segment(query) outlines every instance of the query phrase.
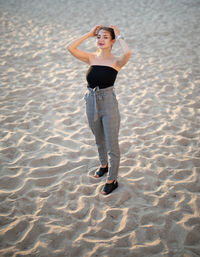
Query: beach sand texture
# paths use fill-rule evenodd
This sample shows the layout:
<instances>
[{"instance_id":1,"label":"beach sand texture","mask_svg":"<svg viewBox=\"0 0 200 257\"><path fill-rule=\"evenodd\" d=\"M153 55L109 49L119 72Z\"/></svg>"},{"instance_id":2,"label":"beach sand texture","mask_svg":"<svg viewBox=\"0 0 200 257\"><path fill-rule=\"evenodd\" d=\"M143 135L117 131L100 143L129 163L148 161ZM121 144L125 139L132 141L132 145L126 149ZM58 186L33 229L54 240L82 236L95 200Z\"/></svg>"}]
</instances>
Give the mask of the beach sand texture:
<instances>
[{"instance_id":1,"label":"beach sand texture","mask_svg":"<svg viewBox=\"0 0 200 257\"><path fill-rule=\"evenodd\" d=\"M200 0L170 0L166 1L124 0L41 0L26 1L22 0L0 0L0 194L0 256L7 257L117 257L196 257L200 256L200 81L200 59ZM73 58L65 48L70 41L89 31L95 24L118 25L133 52L129 63L119 72L115 87L121 115L120 139L121 161L119 173L119 188L104 198L100 193L107 177L97 179L93 178L94 171L99 165L94 138L88 126L85 111L84 94L87 86L85 76L88 66ZM95 39L91 38L85 42L81 48L90 51L95 51ZM113 50L117 56L121 51L117 42Z\"/></svg>"}]
</instances>

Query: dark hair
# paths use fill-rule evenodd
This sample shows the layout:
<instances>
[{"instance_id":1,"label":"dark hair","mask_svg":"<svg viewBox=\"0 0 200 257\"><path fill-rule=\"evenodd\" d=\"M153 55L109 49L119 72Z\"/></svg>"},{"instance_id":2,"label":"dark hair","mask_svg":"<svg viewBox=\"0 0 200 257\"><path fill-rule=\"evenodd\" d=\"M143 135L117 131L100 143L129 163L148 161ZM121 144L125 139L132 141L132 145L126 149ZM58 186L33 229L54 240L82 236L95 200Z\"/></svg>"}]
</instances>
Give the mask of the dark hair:
<instances>
[{"instance_id":1,"label":"dark hair","mask_svg":"<svg viewBox=\"0 0 200 257\"><path fill-rule=\"evenodd\" d=\"M108 31L110 33L112 40L115 39L115 35L114 30L110 27L100 27L98 31L97 32L97 36L100 30L103 30Z\"/></svg>"}]
</instances>

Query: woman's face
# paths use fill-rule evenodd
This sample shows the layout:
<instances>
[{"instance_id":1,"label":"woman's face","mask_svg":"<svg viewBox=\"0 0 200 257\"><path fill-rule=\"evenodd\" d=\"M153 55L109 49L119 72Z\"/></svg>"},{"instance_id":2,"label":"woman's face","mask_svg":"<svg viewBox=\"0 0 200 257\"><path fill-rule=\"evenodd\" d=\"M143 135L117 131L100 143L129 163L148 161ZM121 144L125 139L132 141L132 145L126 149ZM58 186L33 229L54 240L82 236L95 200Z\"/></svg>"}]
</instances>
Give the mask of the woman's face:
<instances>
[{"instance_id":1,"label":"woman's face","mask_svg":"<svg viewBox=\"0 0 200 257\"><path fill-rule=\"evenodd\" d=\"M99 31L97 37L97 44L100 49L102 49L111 48L114 43L114 39L113 41L110 34L110 32L102 29L102 30Z\"/></svg>"}]
</instances>

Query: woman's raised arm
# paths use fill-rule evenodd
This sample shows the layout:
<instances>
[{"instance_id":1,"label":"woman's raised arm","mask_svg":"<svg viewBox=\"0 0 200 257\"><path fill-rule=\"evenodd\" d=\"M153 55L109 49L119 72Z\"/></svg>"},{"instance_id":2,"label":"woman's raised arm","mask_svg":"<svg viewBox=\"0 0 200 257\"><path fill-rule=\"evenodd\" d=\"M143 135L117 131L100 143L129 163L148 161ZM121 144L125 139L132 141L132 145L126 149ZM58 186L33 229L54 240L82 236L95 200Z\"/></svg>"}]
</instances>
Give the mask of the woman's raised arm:
<instances>
[{"instance_id":1,"label":"woman's raised arm","mask_svg":"<svg viewBox=\"0 0 200 257\"><path fill-rule=\"evenodd\" d=\"M89 53L78 49L78 47L82 42L91 37L92 37L96 36L96 32L101 26L102 25L97 25L88 33L84 35L72 42L68 45L66 47L67 49L73 56L82 61L88 63L90 62L90 56L93 55Z\"/></svg>"},{"instance_id":2,"label":"woman's raised arm","mask_svg":"<svg viewBox=\"0 0 200 257\"><path fill-rule=\"evenodd\" d=\"M115 26L112 25L109 27L113 28L113 29L115 33L116 40L118 40L122 50L123 51L123 55L121 57L117 58L116 66L118 66L120 68L124 66L128 61L130 59L131 53L130 49L128 45L125 40L121 37L119 29Z\"/></svg>"}]
</instances>

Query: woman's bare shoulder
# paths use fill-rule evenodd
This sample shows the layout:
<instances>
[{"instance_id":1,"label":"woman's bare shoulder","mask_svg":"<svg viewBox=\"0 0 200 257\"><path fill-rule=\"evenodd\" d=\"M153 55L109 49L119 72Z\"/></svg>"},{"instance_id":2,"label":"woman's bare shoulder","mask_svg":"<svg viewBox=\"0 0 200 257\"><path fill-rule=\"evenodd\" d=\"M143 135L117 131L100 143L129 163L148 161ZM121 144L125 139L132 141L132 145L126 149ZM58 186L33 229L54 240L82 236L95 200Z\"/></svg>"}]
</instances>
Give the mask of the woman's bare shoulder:
<instances>
[{"instance_id":1,"label":"woman's bare shoulder","mask_svg":"<svg viewBox=\"0 0 200 257\"><path fill-rule=\"evenodd\" d=\"M89 53L89 64L92 64L94 61L96 57L96 53Z\"/></svg>"}]
</instances>

